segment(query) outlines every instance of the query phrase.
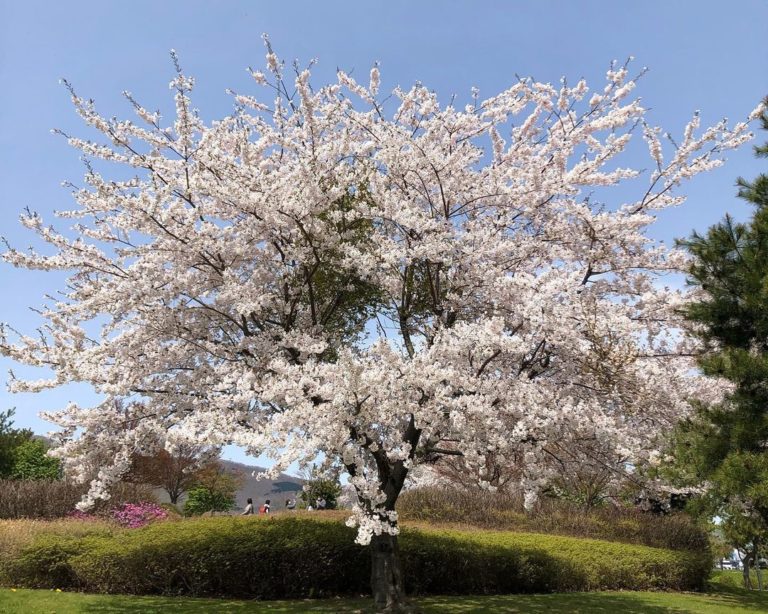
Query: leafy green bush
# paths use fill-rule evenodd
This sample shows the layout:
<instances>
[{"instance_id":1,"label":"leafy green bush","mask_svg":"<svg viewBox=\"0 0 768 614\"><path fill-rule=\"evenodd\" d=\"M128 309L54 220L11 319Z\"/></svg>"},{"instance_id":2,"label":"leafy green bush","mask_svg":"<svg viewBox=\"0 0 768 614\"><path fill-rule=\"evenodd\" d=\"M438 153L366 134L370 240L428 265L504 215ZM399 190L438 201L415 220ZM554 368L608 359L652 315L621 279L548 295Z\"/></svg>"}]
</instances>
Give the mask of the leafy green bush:
<instances>
[{"instance_id":1,"label":"leafy green bush","mask_svg":"<svg viewBox=\"0 0 768 614\"><path fill-rule=\"evenodd\" d=\"M225 512L231 510L235 505L235 499L234 494L213 491L208 488L201 486L197 486L190 490L184 506L184 515L189 516L197 516L207 512Z\"/></svg>"},{"instance_id":2,"label":"leafy green bush","mask_svg":"<svg viewBox=\"0 0 768 614\"><path fill-rule=\"evenodd\" d=\"M37 588L71 588L77 586L77 578L70 565L71 559L82 551L83 542L67 536L53 535L42 535L29 547L23 550L17 558L5 567L4 571L8 576L9 584Z\"/></svg>"},{"instance_id":3,"label":"leafy green bush","mask_svg":"<svg viewBox=\"0 0 768 614\"><path fill-rule=\"evenodd\" d=\"M17 446L14 451L14 464L10 478L17 480L54 480L59 478L60 472L60 464L59 460L46 455L47 447L44 442L38 439L30 439Z\"/></svg>"},{"instance_id":4,"label":"leafy green bush","mask_svg":"<svg viewBox=\"0 0 768 614\"><path fill-rule=\"evenodd\" d=\"M313 506L317 510L317 501L321 498L325 500L325 510L332 510L337 508L337 501L341 494L342 490L338 480L327 478L318 478L307 482L300 494L301 502L300 508L305 509L309 506Z\"/></svg>"},{"instance_id":5,"label":"leafy green bush","mask_svg":"<svg viewBox=\"0 0 768 614\"><path fill-rule=\"evenodd\" d=\"M370 569L369 550L353 544L354 531L332 517L294 514L264 518L244 517L220 517L166 522L139 529L88 536L78 540L56 535L39 536L12 561L5 582L11 579L16 586L70 587L91 592L180 595L208 595L273 599L368 593ZM405 529L399 538L407 592L414 594L467 594L618 589L660 589L685 590L702 588L710 569L709 555L559 536L507 532Z\"/></svg>"},{"instance_id":6,"label":"leafy green bush","mask_svg":"<svg viewBox=\"0 0 768 614\"><path fill-rule=\"evenodd\" d=\"M57 536L74 539L96 534L108 534L117 528L101 519L84 521L71 518L53 520L34 520L28 519L0 520L0 584L10 584L4 571L13 562L39 538L44 538L48 536Z\"/></svg>"},{"instance_id":7,"label":"leafy green bush","mask_svg":"<svg viewBox=\"0 0 768 614\"><path fill-rule=\"evenodd\" d=\"M220 461L209 463L198 471L196 475L196 484L189 490L187 500L184 507L184 515L189 516L194 516L209 512L225 512L235 508L235 496L238 489L242 484L243 476L240 472L228 471Z\"/></svg>"},{"instance_id":8,"label":"leafy green bush","mask_svg":"<svg viewBox=\"0 0 768 614\"><path fill-rule=\"evenodd\" d=\"M0 478L8 478L12 474L15 462L15 450L22 444L32 438L33 434L31 430L14 428L13 423L14 409L9 409L4 411L0 411Z\"/></svg>"},{"instance_id":9,"label":"leafy green bush","mask_svg":"<svg viewBox=\"0 0 768 614\"><path fill-rule=\"evenodd\" d=\"M317 503L320 498L325 501L324 510L332 510L336 509L338 500L342 493L342 489L338 477L323 472L313 465L312 469L303 474L304 484L303 488L300 494L300 509L306 509L310 506L315 509L319 509Z\"/></svg>"}]
</instances>

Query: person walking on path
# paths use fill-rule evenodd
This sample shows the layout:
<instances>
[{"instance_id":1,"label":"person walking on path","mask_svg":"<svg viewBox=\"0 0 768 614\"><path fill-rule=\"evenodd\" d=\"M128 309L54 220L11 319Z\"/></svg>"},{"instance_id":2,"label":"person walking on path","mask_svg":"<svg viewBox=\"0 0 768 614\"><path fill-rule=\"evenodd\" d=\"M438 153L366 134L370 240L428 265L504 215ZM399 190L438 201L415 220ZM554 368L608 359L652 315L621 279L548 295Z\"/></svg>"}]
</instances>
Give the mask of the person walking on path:
<instances>
[{"instance_id":1,"label":"person walking on path","mask_svg":"<svg viewBox=\"0 0 768 614\"><path fill-rule=\"evenodd\" d=\"M263 505L259 507L259 515L265 515L270 513L270 501L268 498Z\"/></svg>"},{"instance_id":2,"label":"person walking on path","mask_svg":"<svg viewBox=\"0 0 768 614\"><path fill-rule=\"evenodd\" d=\"M254 513L254 508L252 498L248 498L247 500L247 504L242 514L240 515L253 515Z\"/></svg>"}]
</instances>

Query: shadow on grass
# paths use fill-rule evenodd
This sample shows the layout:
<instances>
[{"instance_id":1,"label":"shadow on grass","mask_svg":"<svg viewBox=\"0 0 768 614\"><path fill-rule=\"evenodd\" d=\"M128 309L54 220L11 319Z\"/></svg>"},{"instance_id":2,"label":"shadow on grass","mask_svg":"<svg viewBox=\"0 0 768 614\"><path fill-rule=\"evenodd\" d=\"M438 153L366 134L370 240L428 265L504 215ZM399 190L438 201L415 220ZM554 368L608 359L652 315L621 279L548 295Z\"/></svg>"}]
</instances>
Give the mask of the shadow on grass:
<instances>
[{"instance_id":1,"label":"shadow on grass","mask_svg":"<svg viewBox=\"0 0 768 614\"><path fill-rule=\"evenodd\" d=\"M747 590L743 586L743 575L741 571L717 571L712 574L709 583L707 593L718 596L721 601L746 609L752 609L768 613L768 591ZM752 577L755 587L757 585L756 577L753 573Z\"/></svg>"},{"instance_id":2,"label":"shadow on grass","mask_svg":"<svg viewBox=\"0 0 768 614\"><path fill-rule=\"evenodd\" d=\"M562 595L538 595L534 596L516 595L445 598L430 598L423 601L424 612L450 612L454 614L505 612L511 613L540 614L667 614L673 612L694 612L686 609L675 610L661 605L644 603L625 595L560 594Z\"/></svg>"},{"instance_id":3,"label":"shadow on grass","mask_svg":"<svg viewBox=\"0 0 768 614\"><path fill-rule=\"evenodd\" d=\"M724 613L737 612L768 612L768 595L741 590L726 594L698 593L582 593L542 595L508 595L473 597L433 597L420 600L425 613L449 612L453 614L490 613L501 612L535 614L694 614L701 612Z\"/></svg>"},{"instance_id":4,"label":"shadow on grass","mask_svg":"<svg viewBox=\"0 0 768 614\"><path fill-rule=\"evenodd\" d=\"M558 614L694 614L701 612L725 613L734 612L768 612L768 597L743 591L716 595L708 594L650 593L605 593L591 594L579 593L552 595L509 595L466 597L449 596L415 599L413 611L427 614L477 614L481 613ZM110 604L81 604L79 612L91 614L126 614L140 611L147 614L183 613L200 614L214 612L218 613L247 614L259 612L271 612L276 614L321 613L371 613L371 599L339 600L310 600L277 602L175 599L143 597L139 603L135 598L115 601Z\"/></svg>"},{"instance_id":5,"label":"shadow on grass","mask_svg":"<svg viewBox=\"0 0 768 614\"><path fill-rule=\"evenodd\" d=\"M707 593L716 596L722 603L731 605L733 608L739 607L745 609L756 610L762 612L768 612L768 591L761 592L754 590L747 590L742 588L718 586L715 592Z\"/></svg>"},{"instance_id":6,"label":"shadow on grass","mask_svg":"<svg viewBox=\"0 0 768 614\"><path fill-rule=\"evenodd\" d=\"M736 588L715 586L716 593L659 593L641 592L569 593L540 595L437 596L414 599L414 611L426 614L510 613L516 614L719 614L768 612L768 594ZM0 612L12 614L26 614L30 612L55 612L59 614L167 614L250 614L255 613L294 614L304 613L345 614L371 612L371 598L273 601L179 598L154 596L99 595L20 589L13 592L0 589Z\"/></svg>"},{"instance_id":7,"label":"shadow on grass","mask_svg":"<svg viewBox=\"0 0 768 614\"><path fill-rule=\"evenodd\" d=\"M154 597L143 597L139 598L128 598L110 603L81 604L77 611L86 614L134 614L138 612L142 614L255 614L265 612L280 614L321 613L325 614L344 613L348 614L369 612L372 601L368 599L352 600L348 599L338 600L299 600L266 602L257 600L232 601L226 600Z\"/></svg>"},{"instance_id":8,"label":"shadow on grass","mask_svg":"<svg viewBox=\"0 0 768 614\"><path fill-rule=\"evenodd\" d=\"M278 614L297 614L305 612L330 613L353 613L366 611L373 602L369 599L338 599L276 601L240 600L179 597L115 595L103 595L23 589L14 590L0 589L0 614L35 614L39 613L74 614L207 614L253 614L267 612Z\"/></svg>"}]
</instances>

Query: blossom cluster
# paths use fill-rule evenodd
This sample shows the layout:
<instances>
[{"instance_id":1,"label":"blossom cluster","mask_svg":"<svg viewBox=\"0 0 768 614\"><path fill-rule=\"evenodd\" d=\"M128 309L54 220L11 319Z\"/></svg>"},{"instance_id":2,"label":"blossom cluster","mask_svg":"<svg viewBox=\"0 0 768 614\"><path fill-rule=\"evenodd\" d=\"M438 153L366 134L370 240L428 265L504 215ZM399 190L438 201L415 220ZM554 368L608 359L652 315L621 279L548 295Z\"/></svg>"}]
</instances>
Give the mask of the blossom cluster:
<instances>
[{"instance_id":1,"label":"blossom cluster","mask_svg":"<svg viewBox=\"0 0 768 614\"><path fill-rule=\"evenodd\" d=\"M121 506L110 511L111 518L121 526L127 528L140 528L154 521L168 519L168 511L156 504L148 502L140 502L138 503L125 503Z\"/></svg>"}]
</instances>

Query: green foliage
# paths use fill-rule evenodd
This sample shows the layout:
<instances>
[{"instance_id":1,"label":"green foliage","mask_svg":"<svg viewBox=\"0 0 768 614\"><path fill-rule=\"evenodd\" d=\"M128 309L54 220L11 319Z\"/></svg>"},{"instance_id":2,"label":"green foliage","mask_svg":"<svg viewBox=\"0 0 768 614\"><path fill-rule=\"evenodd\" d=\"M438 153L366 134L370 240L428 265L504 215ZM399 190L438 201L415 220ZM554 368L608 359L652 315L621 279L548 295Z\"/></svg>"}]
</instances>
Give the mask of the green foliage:
<instances>
[{"instance_id":1,"label":"green foliage","mask_svg":"<svg viewBox=\"0 0 768 614\"><path fill-rule=\"evenodd\" d=\"M329 223L323 228L339 237L341 243L335 247L328 247L325 237L312 235L303 225L301 220L296 220L307 246L311 248L314 258L312 263L294 267L292 275L286 278L286 287L296 294L297 303L308 309L314 325L322 326L328 334L328 346L320 356L321 360L332 362L337 359L339 348L352 345L364 334L365 325L369 322L384 301L381 289L363 277L345 261L351 252L369 252L373 249L374 229L372 222L359 214L360 205L370 205L370 196L364 186L359 186L330 203L327 209L319 215L320 219ZM293 310L285 315L287 322L292 322L297 312Z\"/></svg>"},{"instance_id":2,"label":"green foliage","mask_svg":"<svg viewBox=\"0 0 768 614\"><path fill-rule=\"evenodd\" d=\"M43 441L34 439L32 431L28 429L17 429L12 427L14 410L11 409L0 413L0 479L7 478L18 480L52 480L60 477L59 460L46 456L47 447Z\"/></svg>"},{"instance_id":3,"label":"green foliage","mask_svg":"<svg viewBox=\"0 0 768 614\"><path fill-rule=\"evenodd\" d=\"M220 517L161 523L130 531L121 531L75 539L59 535L40 535L11 562L2 583L22 586L73 588L89 592L178 595L210 595L270 599L370 593L370 557L368 549L353 544L354 531L330 515L289 515L266 518ZM414 594L480 594L506 592L541 592L609 589L658 589L687 590L703 588L711 565L710 555L567 537L483 531L423 530L405 528L399 540L407 592Z\"/></svg>"},{"instance_id":4,"label":"green foliage","mask_svg":"<svg viewBox=\"0 0 768 614\"><path fill-rule=\"evenodd\" d=\"M225 512L234 508L236 492L242 482L242 476L233 472L228 472L220 462L214 461L205 466L197 472L197 483L189 492L184 508L184 514L188 516L199 515L208 512Z\"/></svg>"},{"instance_id":5,"label":"green foliage","mask_svg":"<svg viewBox=\"0 0 768 614\"><path fill-rule=\"evenodd\" d=\"M721 516L724 520L723 531L738 546L768 541L768 176L764 174L751 182L739 178L740 196L756 207L749 223L737 223L729 216L702 235L695 233L683 244L694 257L688 276L690 284L703 290L702 298L688 306L684 313L704 342L708 352L699 362L704 373L728 379L735 387L722 404L698 407L696 415L681 425L675 435L676 463L672 475L682 483L692 485L708 482L712 487L691 508L702 513ZM758 155L768 155L768 145L756 148ZM763 114L763 128L768 129L768 115Z\"/></svg>"},{"instance_id":6,"label":"green foliage","mask_svg":"<svg viewBox=\"0 0 768 614\"><path fill-rule=\"evenodd\" d=\"M3 570L8 576L6 581L12 586L17 585L23 585L32 588L68 588L77 586L77 578L70 564L71 558L81 552L84 543L83 539L53 534L39 536L32 545L22 551L17 558L5 566Z\"/></svg>"},{"instance_id":7,"label":"green foliage","mask_svg":"<svg viewBox=\"0 0 768 614\"><path fill-rule=\"evenodd\" d=\"M199 486L190 490L184 506L184 515L189 516L200 515L207 512L225 512L234 508L235 502L235 498L234 493L211 490L209 487Z\"/></svg>"},{"instance_id":8,"label":"green foliage","mask_svg":"<svg viewBox=\"0 0 768 614\"><path fill-rule=\"evenodd\" d=\"M59 460L46 455L47 447L43 441L31 439L21 443L14 451L14 461L11 478L22 480L54 480L60 478L60 465Z\"/></svg>"},{"instance_id":9,"label":"green foliage","mask_svg":"<svg viewBox=\"0 0 768 614\"><path fill-rule=\"evenodd\" d=\"M30 440L32 436L32 431L25 429L17 429L12 427L13 421L14 409L10 409L5 411L0 411L0 478L6 478L12 476L15 459L15 452L18 447L25 442Z\"/></svg>"},{"instance_id":10,"label":"green foliage","mask_svg":"<svg viewBox=\"0 0 768 614\"><path fill-rule=\"evenodd\" d=\"M303 505L301 507L305 508L310 505L316 508L316 502L318 498L323 498L326 502L326 509L336 509L338 499L342 492L341 485L337 479L326 477L316 477L306 482L300 496Z\"/></svg>"}]
</instances>

